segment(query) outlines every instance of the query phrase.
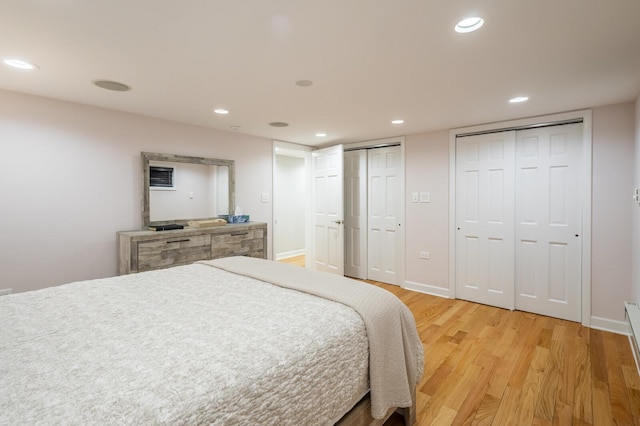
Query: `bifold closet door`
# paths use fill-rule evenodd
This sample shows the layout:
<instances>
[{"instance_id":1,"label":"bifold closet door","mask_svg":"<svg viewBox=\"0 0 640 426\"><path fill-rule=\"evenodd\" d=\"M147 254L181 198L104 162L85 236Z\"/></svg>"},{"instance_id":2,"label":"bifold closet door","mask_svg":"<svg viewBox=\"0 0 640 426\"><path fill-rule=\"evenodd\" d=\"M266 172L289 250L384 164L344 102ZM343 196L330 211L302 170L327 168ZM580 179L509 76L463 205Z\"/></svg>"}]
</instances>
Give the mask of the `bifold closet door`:
<instances>
[{"instance_id":1,"label":"bifold closet door","mask_svg":"<svg viewBox=\"0 0 640 426\"><path fill-rule=\"evenodd\" d=\"M516 309L579 322L581 318L581 253L580 188L582 123L517 131L516 140Z\"/></svg>"},{"instance_id":2,"label":"bifold closet door","mask_svg":"<svg viewBox=\"0 0 640 426\"><path fill-rule=\"evenodd\" d=\"M514 163L515 131L460 137L456 141L456 293L458 298L510 309L514 309Z\"/></svg>"}]
</instances>

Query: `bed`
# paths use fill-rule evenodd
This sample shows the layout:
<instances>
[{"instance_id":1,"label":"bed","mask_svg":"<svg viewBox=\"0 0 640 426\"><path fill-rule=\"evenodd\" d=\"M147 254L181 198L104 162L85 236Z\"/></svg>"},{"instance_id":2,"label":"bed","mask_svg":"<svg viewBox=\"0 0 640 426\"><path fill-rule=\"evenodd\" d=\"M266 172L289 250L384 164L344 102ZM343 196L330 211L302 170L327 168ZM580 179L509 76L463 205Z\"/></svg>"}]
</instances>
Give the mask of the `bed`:
<instances>
[{"instance_id":1,"label":"bed","mask_svg":"<svg viewBox=\"0 0 640 426\"><path fill-rule=\"evenodd\" d=\"M0 298L0 424L147 424L282 425L381 424L397 408L401 408L408 425L415 420L415 386L422 375L423 351L410 310L394 296L377 287L346 278L261 259L234 257L119 277L78 282Z\"/></svg>"}]
</instances>

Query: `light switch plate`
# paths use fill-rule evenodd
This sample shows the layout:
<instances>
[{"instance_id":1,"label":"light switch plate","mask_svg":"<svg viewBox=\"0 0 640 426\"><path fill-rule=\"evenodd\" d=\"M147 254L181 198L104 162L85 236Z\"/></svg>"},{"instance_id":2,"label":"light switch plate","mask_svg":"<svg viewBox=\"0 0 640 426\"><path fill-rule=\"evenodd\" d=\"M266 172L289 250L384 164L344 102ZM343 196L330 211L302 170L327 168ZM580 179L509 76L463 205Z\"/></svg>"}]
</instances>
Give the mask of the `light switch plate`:
<instances>
[{"instance_id":1,"label":"light switch plate","mask_svg":"<svg viewBox=\"0 0 640 426\"><path fill-rule=\"evenodd\" d=\"M412 195L412 202L415 203L419 202L419 193L417 192L413 192Z\"/></svg>"},{"instance_id":2,"label":"light switch plate","mask_svg":"<svg viewBox=\"0 0 640 426\"><path fill-rule=\"evenodd\" d=\"M420 195L420 202L423 203L429 203L430 201L430 193L428 192L421 192Z\"/></svg>"},{"instance_id":3,"label":"light switch plate","mask_svg":"<svg viewBox=\"0 0 640 426\"><path fill-rule=\"evenodd\" d=\"M269 193L263 192L265 193L261 193L261 200L264 204L265 203L269 202Z\"/></svg>"}]
</instances>

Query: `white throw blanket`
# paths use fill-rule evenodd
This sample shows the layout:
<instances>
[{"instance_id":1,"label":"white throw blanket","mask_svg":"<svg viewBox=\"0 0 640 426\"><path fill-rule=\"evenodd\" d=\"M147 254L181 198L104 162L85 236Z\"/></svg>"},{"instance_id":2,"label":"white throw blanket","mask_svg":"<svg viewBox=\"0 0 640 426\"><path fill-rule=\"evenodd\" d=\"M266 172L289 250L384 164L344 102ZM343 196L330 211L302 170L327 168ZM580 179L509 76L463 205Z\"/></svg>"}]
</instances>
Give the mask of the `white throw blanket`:
<instances>
[{"instance_id":1,"label":"white throw blanket","mask_svg":"<svg viewBox=\"0 0 640 426\"><path fill-rule=\"evenodd\" d=\"M372 416L377 419L383 418L389 409L395 407L410 407L412 403L412 389L419 381L423 373L424 353L412 313L398 298L386 290L361 282L340 276L276 262L246 257L233 257L199 262L232 272L318 296L348 305L361 315L365 323L370 351L369 368L372 410Z\"/></svg>"}]
</instances>

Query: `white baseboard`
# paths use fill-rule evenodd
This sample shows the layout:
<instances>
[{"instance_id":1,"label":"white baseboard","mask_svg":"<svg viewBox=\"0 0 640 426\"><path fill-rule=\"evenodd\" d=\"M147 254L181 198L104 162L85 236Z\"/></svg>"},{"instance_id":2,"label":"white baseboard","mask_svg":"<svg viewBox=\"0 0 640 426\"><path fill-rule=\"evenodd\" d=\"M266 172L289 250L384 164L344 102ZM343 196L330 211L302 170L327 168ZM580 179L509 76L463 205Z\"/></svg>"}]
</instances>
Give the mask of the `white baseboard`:
<instances>
[{"instance_id":1,"label":"white baseboard","mask_svg":"<svg viewBox=\"0 0 640 426\"><path fill-rule=\"evenodd\" d=\"M631 333L627 322L592 316L591 321L590 328L606 331L618 334L627 335ZM406 289L422 293L445 298L452 298L450 289L444 288L422 283L418 283L409 281L405 281L402 287Z\"/></svg>"},{"instance_id":2,"label":"white baseboard","mask_svg":"<svg viewBox=\"0 0 640 426\"><path fill-rule=\"evenodd\" d=\"M592 316L591 319L591 328L610 332L625 335L629 335L630 331L629 326L627 322Z\"/></svg>"},{"instance_id":3,"label":"white baseboard","mask_svg":"<svg viewBox=\"0 0 640 426\"><path fill-rule=\"evenodd\" d=\"M448 288L444 288L422 283L418 283L409 281L405 281L402 287L409 290L415 291L426 294L447 298L452 298L450 290Z\"/></svg>"},{"instance_id":4,"label":"white baseboard","mask_svg":"<svg viewBox=\"0 0 640 426\"><path fill-rule=\"evenodd\" d=\"M299 249L301 250L297 250L286 252L284 252L276 254L276 260L281 260L306 254L306 250L304 249Z\"/></svg>"}]
</instances>

